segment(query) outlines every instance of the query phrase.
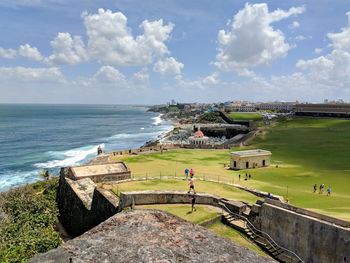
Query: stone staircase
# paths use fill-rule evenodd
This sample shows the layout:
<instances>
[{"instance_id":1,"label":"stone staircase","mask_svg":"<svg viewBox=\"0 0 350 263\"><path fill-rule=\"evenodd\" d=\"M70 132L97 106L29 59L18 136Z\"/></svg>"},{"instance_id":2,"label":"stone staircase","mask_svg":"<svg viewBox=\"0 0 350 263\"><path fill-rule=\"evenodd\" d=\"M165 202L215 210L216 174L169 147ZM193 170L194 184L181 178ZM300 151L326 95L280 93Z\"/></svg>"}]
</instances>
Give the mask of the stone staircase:
<instances>
[{"instance_id":1,"label":"stone staircase","mask_svg":"<svg viewBox=\"0 0 350 263\"><path fill-rule=\"evenodd\" d=\"M284 248L279 246L272 238L256 229L249 221L245 216L249 215L249 211L245 211L242 216L236 215L230 212L225 212L222 219L223 223L237 230L246 235L249 239L260 247L268 254L275 259L280 262L287 263L304 263L296 254Z\"/></svg>"}]
</instances>

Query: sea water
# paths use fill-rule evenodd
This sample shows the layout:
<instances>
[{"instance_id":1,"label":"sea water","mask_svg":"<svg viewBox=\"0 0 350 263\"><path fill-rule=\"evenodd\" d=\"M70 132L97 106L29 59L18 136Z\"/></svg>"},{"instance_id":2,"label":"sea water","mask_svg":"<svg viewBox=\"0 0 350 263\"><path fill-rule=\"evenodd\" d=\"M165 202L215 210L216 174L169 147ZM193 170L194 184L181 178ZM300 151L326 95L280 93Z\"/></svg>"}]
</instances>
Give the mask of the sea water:
<instances>
[{"instance_id":1,"label":"sea water","mask_svg":"<svg viewBox=\"0 0 350 263\"><path fill-rule=\"evenodd\" d=\"M137 106L115 105L35 105L13 104L0 104L0 192L13 187L41 180L40 174L41 170L47 170L57 175L61 167L83 164L96 156L98 145L107 151L135 148L142 146L145 142L155 139L172 128L170 123L162 120L157 113L147 112L147 107Z\"/></svg>"}]
</instances>

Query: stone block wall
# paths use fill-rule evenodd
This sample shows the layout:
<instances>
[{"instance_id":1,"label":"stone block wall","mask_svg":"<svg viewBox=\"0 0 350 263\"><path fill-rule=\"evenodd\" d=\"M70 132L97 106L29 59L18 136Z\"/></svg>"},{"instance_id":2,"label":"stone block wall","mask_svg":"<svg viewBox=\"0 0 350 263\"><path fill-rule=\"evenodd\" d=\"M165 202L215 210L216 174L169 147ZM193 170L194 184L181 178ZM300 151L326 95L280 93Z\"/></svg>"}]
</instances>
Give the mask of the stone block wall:
<instances>
[{"instance_id":1,"label":"stone block wall","mask_svg":"<svg viewBox=\"0 0 350 263\"><path fill-rule=\"evenodd\" d=\"M183 192L169 191L136 191L134 192L120 193L120 200L119 209L121 210L125 208L134 205L163 204L172 204L185 203L190 204L192 195ZM213 195L203 194L196 194L196 204L205 204L215 206L219 206L219 202L221 198Z\"/></svg>"},{"instance_id":2,"label":"stone block wall","mask_svg":"<svg viewBox=\"0 0 350 263\"><path fill-rule=\"evenodd\" d=\"M59 210L59 220L71 236L77 236L92 228L116 213L118 209L117 207L118 201L111 196L107 195L103 189L98 189L92 180L88 178L76 181L74 181L61 175L60 178L59 185L56 198Z\"/></svg>"},{"instance_id":3,"label":"stone block wall","mask_svg":"<svg viewBox=\"0 0 350 263\"><path fill-rule=\"evenodd\" d=\"M267 233L280 245L296 253L307 263L335 263L350 262L350 228L347 228L309 216L298 213L284 208L264 202L259 210L258 223L258 227L263 231Z\"/></svg>"}]
</instances>

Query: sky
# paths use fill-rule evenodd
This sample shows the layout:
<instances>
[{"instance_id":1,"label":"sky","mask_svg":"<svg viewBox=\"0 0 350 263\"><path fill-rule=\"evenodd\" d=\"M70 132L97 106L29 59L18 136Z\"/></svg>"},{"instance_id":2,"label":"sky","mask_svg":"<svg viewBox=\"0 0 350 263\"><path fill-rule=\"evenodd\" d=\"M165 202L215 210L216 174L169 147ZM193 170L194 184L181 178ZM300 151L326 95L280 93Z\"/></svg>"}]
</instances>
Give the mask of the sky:
<instances>
[{"instance_id":1,"label":"sky","mask_svg":"<svg viewBox=\"0 0 350 263\"><path fill-rule=\"evenodd\" d=\"M325 99L350 101L350 0L276 1L261 1L249 2L237 0L119 0L115 1L99 0L1 0L0 8L0 103L64 103L103 104L153 104L164 103L173 99L180 102L213 102L238 100L261 101L280 101L321 102Z\"/></svg>"}]
</instances>

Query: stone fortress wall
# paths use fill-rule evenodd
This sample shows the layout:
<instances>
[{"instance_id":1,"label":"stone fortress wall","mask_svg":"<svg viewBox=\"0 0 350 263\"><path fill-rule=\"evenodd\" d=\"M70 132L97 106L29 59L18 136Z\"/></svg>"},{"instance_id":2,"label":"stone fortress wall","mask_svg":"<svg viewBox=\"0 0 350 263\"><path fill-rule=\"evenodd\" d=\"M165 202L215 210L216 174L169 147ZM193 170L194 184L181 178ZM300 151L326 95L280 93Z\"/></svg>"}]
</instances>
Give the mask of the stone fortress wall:
<instances>
[{"instance_id":1,"label":"stone fortress wall","mask_svg":"<svg viewBox=\"0 0 350 263\"><path fill-rule=\"evenodd\" d=\"M284 204L271 200L267 200L258 208L258 216L255 221L256 227L267 233L280 245L289 249L297 254L306 262L314 263L318 262L333 263L350 262L350 222L345 221L323 215L303 209L298 208Z\"/></svg>"},{"instance_id":2,"label":"stone fortress wall","mask_svg":"<svg viewBox=\"0 0 350 263\"><path fill-rule=\"evenodd\" d=\"M252 207L252 220L257 228L267 233L280 244L286 248L296 252L307 263L327 263L350 262L350 228L338 224L349 223L335 219L331 222L320 219L326 219L321 215L311 212L309 214L298 212L297 208L289 208L270 200L266 200ZM163 191L148 191L120 193L119 198L109 191L98 187L88 178L74 181L61 175L57 198L58 205L60 212L60 220L68 232L74 236L80 235L127 207L135 205L177 203L190 203L190 197L186 192ZM242 213L247 209L247 204L237 201L233 201L207 194L197 194L196 203L210 205L219 207L223 204L236 213Z\"/></svg>"}]
</instances>

